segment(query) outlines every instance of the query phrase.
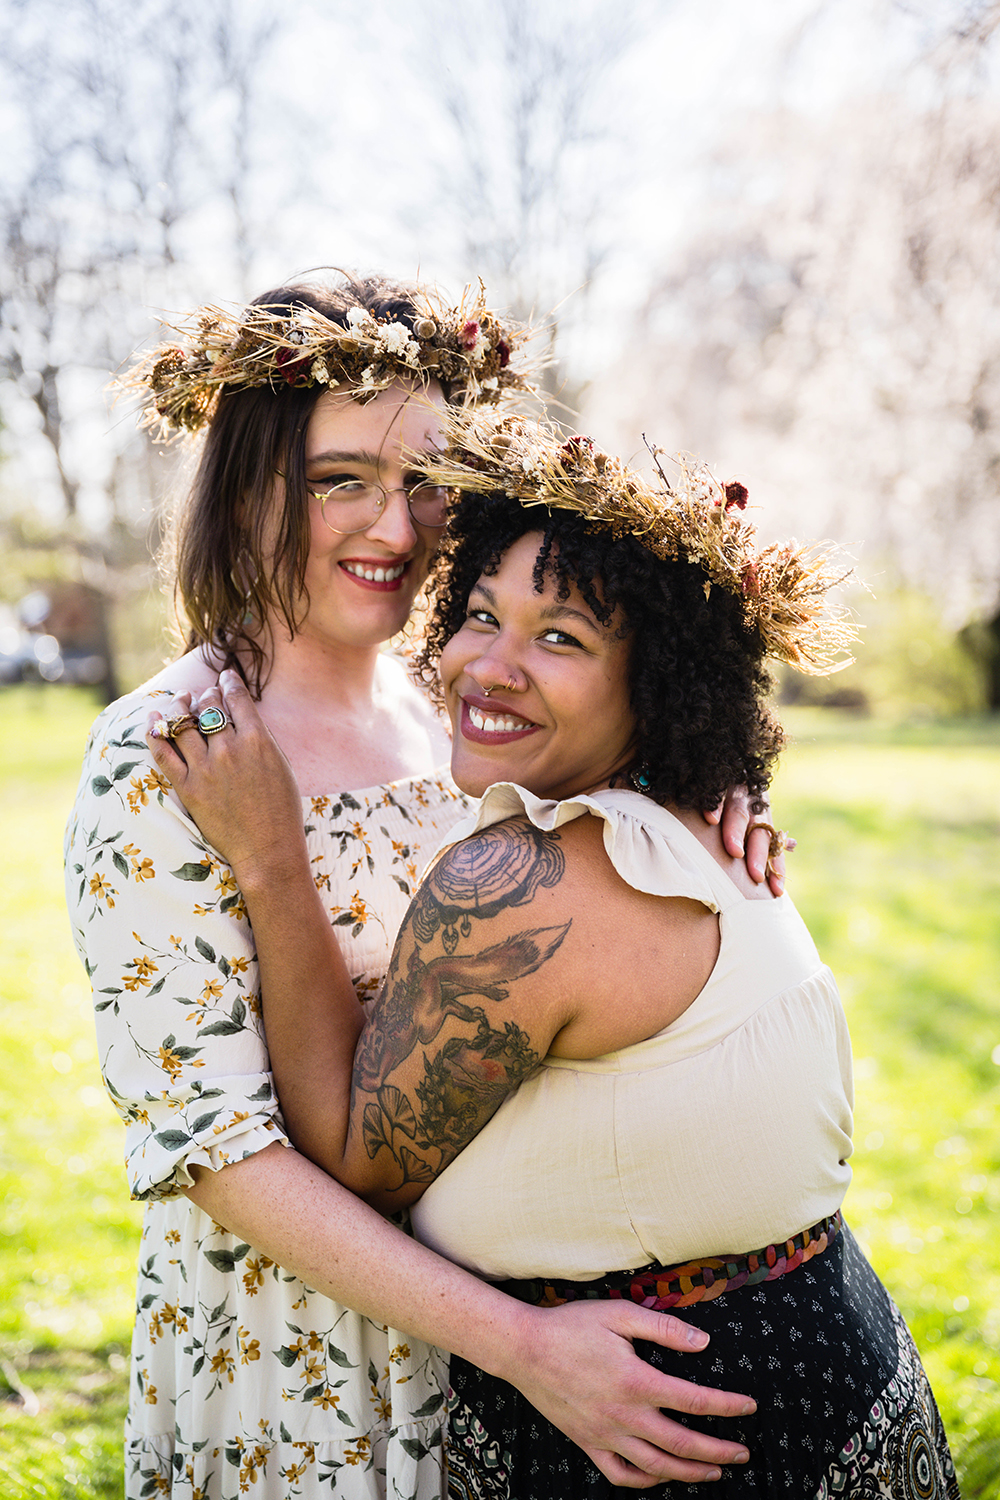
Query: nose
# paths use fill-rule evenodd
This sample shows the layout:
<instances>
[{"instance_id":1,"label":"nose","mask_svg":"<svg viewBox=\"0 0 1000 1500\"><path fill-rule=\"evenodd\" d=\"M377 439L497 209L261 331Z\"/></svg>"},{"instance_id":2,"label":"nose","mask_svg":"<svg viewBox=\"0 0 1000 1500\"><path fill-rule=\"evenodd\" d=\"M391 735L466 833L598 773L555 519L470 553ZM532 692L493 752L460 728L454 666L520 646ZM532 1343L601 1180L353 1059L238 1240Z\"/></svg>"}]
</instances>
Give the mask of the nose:
<instances>
[{"instance_id":1,"label":"nose","mask_svg":"<svg viewBox=\"0 0 1000 1500\"><path fill-rule=\"evenodd\" d=\"M418 533L409 510L405 488L401 486L391 488L384 486L386 499L373 522L364 533L369 539L380 542L397 554L403 554L412 550L418 538Z\"/></svg>"},{"instance_id":2,"label":"nose","mask_svg":"<svg viewBox=\"0 0 1000 1500\"><path fill-rule=\"evenodd\" d=\"M502 638L498 635L481 654L466 665L466 673L481 690L486 697L495 690L501 689L508 692L523 691L527 685L524 675L512 660L510 649L504 649Z\"/></svg>"}]
</instances>

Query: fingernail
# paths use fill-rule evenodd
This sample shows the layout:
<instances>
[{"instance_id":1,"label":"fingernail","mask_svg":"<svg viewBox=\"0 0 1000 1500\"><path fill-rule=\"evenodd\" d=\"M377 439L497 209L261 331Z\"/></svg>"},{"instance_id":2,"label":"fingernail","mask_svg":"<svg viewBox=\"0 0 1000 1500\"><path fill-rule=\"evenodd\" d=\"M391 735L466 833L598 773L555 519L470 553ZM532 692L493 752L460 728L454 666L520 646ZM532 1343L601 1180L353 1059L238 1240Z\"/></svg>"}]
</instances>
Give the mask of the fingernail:
<instances>
[{"instance_id":1,"label":"fingernail","mask_svg":"<svg viewBox=\"0 0 1000 1500\"><path fill-rule=\"evenodd\" d=\"M722 1476L720 1469L711 1469L704 1476L705 1482L719 1481Z\"/></svg>"},{"instance_id":2,"label":"fingernail","mask_svg":"<svg viewBox=\"0 0 1000 1500\"><path fill-rule=\"evenodd\" d=\"M687 1333L687 1341L690 1348L700 1349L704 1348L709 1342L709 1336L703 1331L692 1326Z\"/></svg>"},{"instance_id":3,"label":"fingernail","mask_svg":"<svg viewBox=\"0 0 1000 1500\"><path fill-rule=\"evenodd\" d=\"M734 1458L734 1462L742 1464L749 1462L749 1452L744 1449L737 1453Z\"/></svg>"},{"instance_id":4,"label":"fingernail","mask_svg":"<svg viewBox=\"0 0 1000 1500\"><path fill-rule=\"evenodd\" d=\"M774 888L779 895L784 893L784 880L780 877L775 877L774 882Z\"/></svg>"},{"instance_id":5,"label":"fingernail","mask_svg":"<svg viewBox=\"0 0 1000 1500\"><path fill-rule=\"evenodd\" d=\"M757 1403L751 1400L742 1408L741 1415L750 1415L755 1413L757 1409Z\"/></svg>"}]
</instances>

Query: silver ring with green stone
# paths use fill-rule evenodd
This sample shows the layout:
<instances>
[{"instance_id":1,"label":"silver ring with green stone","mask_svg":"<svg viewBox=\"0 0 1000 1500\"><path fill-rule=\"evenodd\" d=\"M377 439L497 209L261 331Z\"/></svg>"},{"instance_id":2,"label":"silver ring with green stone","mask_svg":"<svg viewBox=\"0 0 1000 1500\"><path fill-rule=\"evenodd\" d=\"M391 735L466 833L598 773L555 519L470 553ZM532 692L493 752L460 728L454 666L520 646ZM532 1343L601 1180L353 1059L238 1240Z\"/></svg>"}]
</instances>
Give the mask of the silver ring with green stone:
<instances>
[{"instance_id":1,"label":"silver ring with green stone","mask_svg":"<svg viewBox=\"0 0 1000 1500\"><path fill-rule=\"evenodd\" d=\"M202 734L207 736L221 731L232 722L224 710L218 707L209 707L204 709L198 714L197 721L198 727Z\"/></svg>"}]
</instances>

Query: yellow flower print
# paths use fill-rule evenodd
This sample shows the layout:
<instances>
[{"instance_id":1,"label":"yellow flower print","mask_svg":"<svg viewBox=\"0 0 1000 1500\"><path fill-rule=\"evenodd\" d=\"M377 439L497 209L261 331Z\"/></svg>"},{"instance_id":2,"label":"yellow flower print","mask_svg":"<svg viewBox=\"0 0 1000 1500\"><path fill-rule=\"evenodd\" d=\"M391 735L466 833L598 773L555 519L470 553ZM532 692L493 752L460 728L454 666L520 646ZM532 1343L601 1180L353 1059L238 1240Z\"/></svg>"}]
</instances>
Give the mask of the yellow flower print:
<instances>
[{"instance_id":1,"label":"yellow flower print","mask_svg":"<svg viewBox=\"0 0 1000 1500\"><path fill-rule=\"evenodd\" d=\"M220 998L222 993L222 980L210 980L205 983L202 993L201 998L205 1002Z\"/></svg>"},{"instance_id":2,"label":"yellow flower print","mask_svg":"<svg viewBox=\"0 0 1000 1500\"><path fill-rule=\"evenodd\" d=\"M235 956L229 959L230 968L233 972L238 974L247 972L249 960L245 957L241 956Z\"/></svg>"},{"instance_id":3,"label":"yellow flower print","mask_svg":"<svg viewBox=\"0 0 1000 1500\"><path fill-rule=\"evenodd\" d=\"M313 877L315 886L318 891L327 890L331 890L331 878L329 874L325 873L316 873Z\"/></svg>"},{"instance_id":4,"label":"yellow flower print","mask_svg":"<svg viewBox=\"0 0 1000 1500\"><path fill-rule=\"evenodd\" d=\"M89 887L90 894L106 902L109 908L113 908L115 904L113 897L118 893L100 874L91 877Z\"/></svg>"},{"instance_id":5,"label":"yellow flower print","mask_svg":"<svg viewBox=\"0 0 1000 1500\"><path fill-rule=\"evenodd\" d=\"M179 936L171 935L169 941L175 950L180 951L182 946L182 940Z\"/></svg>"},{"instance_id":6,"label":"yellow flower print","mask_svg":"<svg viewBox=\"0 0 1000 1500\"><path fill-rule=\"evenodd\" d=\"M137 975L142 978L146 979L151 973L157 972L157 965L150 959L146 957L139 957L134 960L134 967Z\"/></svg>"},{"instance_id":7,"label":"yellow flower print","mask_svg":"<svg viewBox=\"0 0 1000 1500\"><path fill-rule=\"evenodd\" d=\"M159 1312L155 1312L150 1318L148 1327L150 1342L155 1344L162 1331L161 1321Z\"/></svg>"},{"instance_id":8,"label":"yellow flower print","mask_svg":"<svg viewBox=\"0 0 1000 1500\"><path fill-rule=\"evenodd\" d=\"M304 1375L310 1384L317 1384L324 1376L323 1363L314 1357L308 1360L305 1366Z\"/></svg>"},{"instance_id":9,"label":"yellow flower print","mask_svg":"<svg viewBox=\"0 0 1000 1500\"><path fill-rule=\"evenodd\" d=\"M315 1331L310 1331L308 1338L308 1348L314 1352L322 1350L323 1344L323 1338Z\"/></svg>"},{"instance_id":10,"label":"yellow flower print","mask_svg":"<svg viewBox=\"0 0 1000 1500\"><path fill-rule=\"evenodd\" d=\"M227 867L219 870L219 876L216 889L220 894L225 895L235 893L237 889L236 881L231 871Z\"/></svg>"},{"instance_id":11,"label":"yellow flower print","mask_svg":"<svg viewBox=\"0 0 1000 1500\"><path fill-rule=\"evenodd\" d=\"M233 1383L234 1377L235 1363L231 1356L228 1348L224 1348L211 1357L210 1364L211 1371L220 1377L225 1374L229 1383Z\"/></svg>"},{"instance_id":12,"label":"yellow flower print","mask_svg":"<svg viewBox=\"0 0 1000 1500\"><path fill-rule=\"evenodd\" d=\"M292 1483L304 1475L307 1470L307 1464L293 1463L286 1468L280 1471L281 1475L287 1482Z\"/></svg>"},{"instance_id":13,"label":"yellow flower print","mask_svg":"<svg viewBox=\"0 0 1000 1500\"><path fill-rule=\"evenodd\" d=\"M146 1404L157 1405L157 1387L148 1381L148 1371L143 1371L144 1391L145 1392L144 1399Z\"/></svg>"},{"instance_id":14,"label":"yellow flower print","mask_svg":"<svg viewBox=\"0 0 1000 1500\"><path fill-rule=\"evenodd\" d=\"M389 1356L390 1364L395 1363L400 1363L404 1360L409 1358L411 1353L409 1345L404 1343L396 1346L390 1351Z\"/></svg>"},{"instance_id":15,"label":"yellow flower print","mask_svg":"<svg viewBox=\"0 0 1000 1500\"><path fill-rule=\"evenodd\" d=\"M148 805L147 789L144 785L142 779L137 776L133 776L130 783L130 789L127 793L127 799L129 806L134 814L138 814L140 808Z\"/></svg>"},{"instance_id":16,"label":"yellow flower print","mask_svg":"<svg viewBox=\"0 0 1000 1500\"><path fill-rule=\"evenodd\" d=\"M155 878L155 871L152 858L144 858L141 862L133 856L131 863L133 874L136 881L140 883L146 880Z\"/></svg>"},{"instance_id":17,"label":"yellow flower print","mask_svg":"<svg viewBox=\"0 0 1000 1500\"><path fill-rule=\"evenodd\" d=\"M192 1463L187 1463L185 1470L185 1475L187 1482L191 1487L191 1493L190 1500L206 1500L206 1492L203 1486L194 1486L194 1471Z\"/></svg>"},{"instance_id":18,"label":"yellow flower print","mask_svg":"<svg viewBox=\"0 0 1000 1500\"><path fill-rule=\"evenodd\" d=\"M263 1283L263 1272L260 1260L254 1257L248 1257L246 1261L247 1268L243 1274L243 1283L248 1296L255 1296Z\"/></svg>"},{"instance_id":19,"label":"yellow flower print","mask_svg":"<svg viewBox=\"0 0 1000 1500\"><path fill-rule=\"evenodd\" d=\"M351 918L355 924L366 926L369 914L364 898L359 893L355 893L349 908L339 907L331 907L331 915L337 916L348 910Z\"/></svg>"},{"instance_id":20,"label":"yellow flower print","mask_svg":"<svg viewBox=\"0 0 1000 1500\"><path fill-rule=\"evenodd\" d=\"M318 1407L325 1411L338 1406L340 1399L328 1386L322 1393L313 1398L313 1405Z\"/></svg>"},{"instance_id":21,"label":"yellow flower print","mask_svg":"<svg viewBox=\"0 0 1000 1500\"><path fill-rule=\"evenodd\" d=\"M167 1243L174 1244L180 1243L181 1239L181 1234L176 1230L172 1229L167 1231L164 1237Z\"/></svg>"},{"instance_id":22,"label":"yellow flower print","mask_svg":"<svg viewBox=\"0 0 1000 1500\"><path fill-rule=\"evenodd\" d=\"M170 1077L172 1083L176 1082L183 1070L183 1062L177 1055L173 1047L162 1044L158 1050L158 1056L162 1070L167 1072ZM188 1064L193 1068L197 1068L205 1066L203 1060L197 1059Z\"/></svg>"},{"instance_id":23,"label":"yellow flower print","mask_svg":"<svg viewBox=\"0 0 1000 1500\"><path fill-rule=\"evenodd\" d=\"M361 1436L356 1441L354 1449L345 1451L344 1458L348 1466L367 1460L370 1456L371 1448L370 1441L367 1437Z\"/></svg>"},{"instance_id":24,"label":"yellow flower print","mask_svg":"<svg viewBox=\"0 0 1000 1500\"><path fill-rule=\"evenodd\" d=\"M311 810L312 814L317 816L321 815L326 811L330 804L330 798L327 796L311 798Z\"/></svg>"},{"instance_id":25,"label":"yellow flower print","mask_svg":"<svg viewBox=\"0 0 1000 1500\"><path fill-rule=\"evenodd\" d=\"M242 1340L240 1346L240 1357L242 1365L246 1365L260 1359L260 1346L258 1338L250 1340Z\"/></svg>"}]
</instances>

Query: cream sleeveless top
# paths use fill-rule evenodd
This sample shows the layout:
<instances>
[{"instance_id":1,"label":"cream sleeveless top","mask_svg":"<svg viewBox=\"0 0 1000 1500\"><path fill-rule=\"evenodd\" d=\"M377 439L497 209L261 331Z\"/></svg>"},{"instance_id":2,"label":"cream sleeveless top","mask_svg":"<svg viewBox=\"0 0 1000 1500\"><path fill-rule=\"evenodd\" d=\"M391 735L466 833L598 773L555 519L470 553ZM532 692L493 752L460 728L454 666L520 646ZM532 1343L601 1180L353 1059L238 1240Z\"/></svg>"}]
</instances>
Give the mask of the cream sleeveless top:
<instances>
[{"instance_id":1,"label":"cream sleeveless top","mask_svg":"<svg viewBox=\"0 0 1000 1500\"><path fill-rule=\"evenodd\" d=\"M849 1184L853 1100L850 1039L836 984L789 897L748 901L689 830L665 809L633 791L608 790L559 802L540 799L508 782L489 788L477 814L454 827L448 845L510 816L525 814L538 828L552 830L583 814L602 818L605 850L620 877L640 892L697 899L720 916L721 946L717 962L704 989L680 1017L646 1041L582 1061L549 1055L412 1208L418 1238L445 1256L489 1278L548 1276L585 1280L613 1271L719 1254L747 1252L786 1239L836 1211ZM629 939L606 959L629 971Z\"/></svg>"}]
</instances>

